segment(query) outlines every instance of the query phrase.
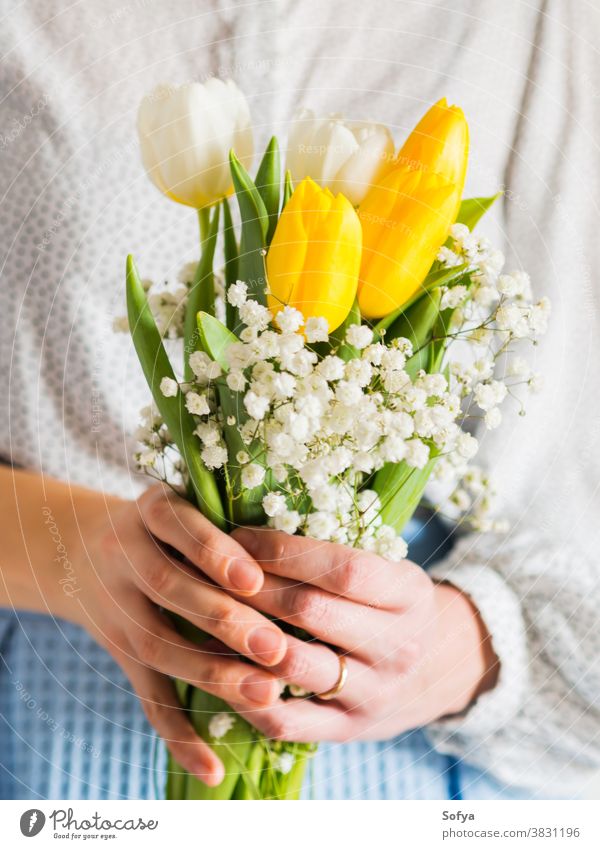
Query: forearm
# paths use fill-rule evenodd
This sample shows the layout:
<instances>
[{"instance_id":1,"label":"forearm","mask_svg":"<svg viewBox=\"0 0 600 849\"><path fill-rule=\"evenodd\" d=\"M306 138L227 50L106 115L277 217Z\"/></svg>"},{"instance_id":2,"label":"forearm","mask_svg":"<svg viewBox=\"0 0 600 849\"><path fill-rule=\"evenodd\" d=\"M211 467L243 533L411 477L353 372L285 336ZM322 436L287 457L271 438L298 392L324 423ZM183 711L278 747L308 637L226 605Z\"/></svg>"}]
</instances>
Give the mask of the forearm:
<instances>
[{"instance_id":1,"label":"forearm","mask_svg":"<svg viewBox=\"0 0 600 849\"><path fill-rule=\"evenodd\" d=\"M120 501L116 498L28 471L2 466L0 470L0 511L3 527L3 537L0 558L0 605L16 608L74 618L78 586L77 571L81 564L74 562L80 557L87 530Z\"/></svg>"}]
</instances>

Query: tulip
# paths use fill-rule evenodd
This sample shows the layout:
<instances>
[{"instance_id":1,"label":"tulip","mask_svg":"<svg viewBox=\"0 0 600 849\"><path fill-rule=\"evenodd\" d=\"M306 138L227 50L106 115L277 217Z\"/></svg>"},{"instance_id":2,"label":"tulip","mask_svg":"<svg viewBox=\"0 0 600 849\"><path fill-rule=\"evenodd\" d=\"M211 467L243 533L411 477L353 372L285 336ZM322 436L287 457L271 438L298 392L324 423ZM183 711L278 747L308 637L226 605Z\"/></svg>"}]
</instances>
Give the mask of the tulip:
<instances>
[{"instance_id":1,"label":"tulip","mask_svg":"<svg viewBox=\"0 0 600 849\"><path fill-rule=\"evenodd\" d=\"M462 110L456 106L448 106L445 97L432 106L422 118L399 151L396 160L398 165L440 174L449 182L454 183L458 188L458 204L463 191L466 173L469 147L469 128Z\"/></svg>"},{"instance_id":2,"label":"tulip","mask_svg":"<svg viewBox=\"0 0 600 849\"><path fill-rule=\"evenodd\" d=\"M377 186L372 188L359 208L359 214L363 232L363 250L358 293L359 306L364 317L370 319L385 316L407 301L417 290L426 276L455 218L457 200L460 196L457 185L446 181L442 175L400 166L391 171Z\"/></svg>"},{"instance_id":3,"label":"tulip","mask_svg":"<svg viewBox=\"0 0 600 849\"><path fill-rule=\"evenodd\" d=\"M287 304L301 311L305 318L320 317L327 319L329 332L335 330L346 318L355 300L361 257L361 225L357 214L349 200L342 194L334 196L329 189L321 189L311 178L306 178L296 188L280 216L266 259L268 283L268 304L274 316Z\"/></svg>"},{"instance_id":4,"label":"tulip","mask_svg":"<svg viewBox=\"0 0 600 849\"><path fill-rule=\"evenodd\" d=\"M312 110L303 110L294 121L290 134L286 166L295 182L310 176L322 186L330 188L334 193L342 192L355 206L361 202L371 185L378 181L392 165L394 153L394 144L389 131L384 125L372 123L346 123L340 116L331 116L325 119L316 118Z\"/></svg>"},{"instance_id":5,"label":"tulip","mask_svg":"<svg viewBox=\"0 0 600 849\"><path fill-rule=\"evenodd\" d=\"M253 152L253 139L248 105L243 95L233 81L223 81L212 78L204 84L193 83L175 87L160 86L142 101L138 114L138 129L143 163L153 183L166 195L177 202L199 209L212 205L231 193L233 188L229 164L229 153L232 148L240 160L247 163Z\"/></svg>"}]
</instances>

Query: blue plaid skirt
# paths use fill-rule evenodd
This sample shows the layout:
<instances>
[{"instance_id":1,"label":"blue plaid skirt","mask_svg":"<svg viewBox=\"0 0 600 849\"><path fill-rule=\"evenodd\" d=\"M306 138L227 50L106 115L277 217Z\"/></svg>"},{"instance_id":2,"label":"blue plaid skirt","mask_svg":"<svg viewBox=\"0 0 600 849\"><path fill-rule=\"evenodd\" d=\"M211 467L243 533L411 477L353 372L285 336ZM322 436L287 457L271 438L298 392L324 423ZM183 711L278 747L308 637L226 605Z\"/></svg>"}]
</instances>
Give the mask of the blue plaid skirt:
<instances>
[{"instance_id":1,"label":"blue plaid skirt","mask_svg":"<svg viewBox=\"0 0 600 849\"><path fill-rule=\"evenodd\" d=\"M143 799L162 798L165 760L163 745L147 722L126 678L111 657L77 626L46 616L0 609L0 799ZM312 763L305 787L306 798L327 799L458 799L523 798L519 790L499 785L492 777L433 749L420 729L388 741L322 745ZM449 548L448 538L440 524L413 522L408 530L411 559L428 566Z\"/></svg>"}]
</instances>

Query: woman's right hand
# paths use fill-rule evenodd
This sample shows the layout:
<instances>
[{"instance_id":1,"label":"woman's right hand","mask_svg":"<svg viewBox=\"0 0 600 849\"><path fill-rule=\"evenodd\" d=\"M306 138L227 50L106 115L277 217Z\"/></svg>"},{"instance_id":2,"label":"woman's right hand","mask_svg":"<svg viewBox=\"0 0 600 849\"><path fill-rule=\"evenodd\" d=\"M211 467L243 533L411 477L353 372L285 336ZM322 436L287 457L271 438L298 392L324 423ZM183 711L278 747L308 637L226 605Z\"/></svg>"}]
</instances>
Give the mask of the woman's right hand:
<instances>
[{"instance_id":1,"label":"woman's right hand","mask_svg":"<svg viewBox=\"0 0 600 849\"><path fill-rule=\"evenodd\" d=\"M258 711L276 702L281 688L278 679L267 670L250 665L244 658L267 667L280 663L287 649L286 636L264 616L227 594L227 589L250 596L262 588L263 571L236 541L212 525L196 508L159 484L146 491L136 502L112 500L106 502L108 510L80 535L80 551L72 560L77 572L76 615L70 602L68 614L106 648L123 669L139 697L149 721L165 741L177 762L208 784L217 785L223 777L223 767L211 748L199 738L179 705L171 677L184 680L227 701ZM165 611L174 612L216 639L216 644L196 645L178 633ZM173 549L185 557L185 562L172 554ZM232 651L223 653L222 644Z\"/></svg>"}]
</instances>

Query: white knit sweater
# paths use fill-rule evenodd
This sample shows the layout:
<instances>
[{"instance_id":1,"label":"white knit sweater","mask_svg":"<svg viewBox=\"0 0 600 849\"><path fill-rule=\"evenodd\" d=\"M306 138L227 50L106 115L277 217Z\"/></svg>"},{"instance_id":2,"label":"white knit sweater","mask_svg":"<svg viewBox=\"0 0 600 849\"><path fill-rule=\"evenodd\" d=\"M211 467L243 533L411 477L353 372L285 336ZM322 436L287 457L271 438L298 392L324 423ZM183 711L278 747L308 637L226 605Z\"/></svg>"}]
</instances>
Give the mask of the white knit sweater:
<instances>
[{"instance_id":1,"label":"white knit sweater","mask_svg":"<svg viewBox=\"0 0 600 849\"><path fill-rule=\"evenodd\" d=\"M546 390L529 403L527 417L509 416L500 430L483 436L481 452L496 480L500 512L513 522L505 538L466 537L435 573L468 591L483 614L501 662L500 682L462 717L431 726L436 744L492 771L502 781L561 795L584 783L600 765L600 569L598 552L600 460L600 395L596 369L600 363L598 199L600 195L600 57L600 12L590 3L555 0L413 0L308 0L131 2L86 0L64 6L45 0L16 4L2 0L0 153L1 381L0 453L25 466L124 495L135 495L141 484L128 470L132 433L147 395L129 340L111 334L112 316L123 311L123 263L126 252L135 253L144 276L166 277L195 255L194 215L160 197L145 176L138 157L134 127L138 101L155 83L200 79L212 73L235 78L248 95L260 141L273 129L284 139L287 121L298 104L388 123L399 141L429 103L444 95L463 106L472 127L472 155L466 194L489 194L504 186L506 194L485 227L504 249L511 267L522 266L532 274L536 294L549 294L554 306L550 332L536 351L536 367L546 376Z\"/></svg>"}]
</instances>

